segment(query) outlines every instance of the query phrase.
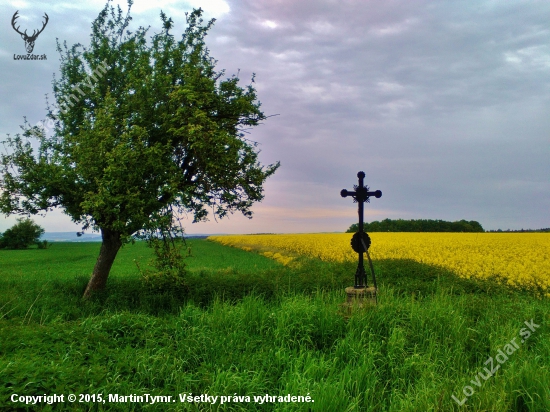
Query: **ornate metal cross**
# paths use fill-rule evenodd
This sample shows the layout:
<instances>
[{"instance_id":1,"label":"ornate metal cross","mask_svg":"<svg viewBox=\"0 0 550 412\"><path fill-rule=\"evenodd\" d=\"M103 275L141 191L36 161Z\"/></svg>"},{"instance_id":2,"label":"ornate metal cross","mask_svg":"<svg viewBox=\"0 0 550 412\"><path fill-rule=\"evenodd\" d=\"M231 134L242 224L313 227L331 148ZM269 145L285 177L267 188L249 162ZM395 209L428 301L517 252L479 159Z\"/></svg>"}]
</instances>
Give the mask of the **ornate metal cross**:
<instances>
[{"instance_id":1,"label":"ornate metal cross","mask_svg":"<svg viewBox=\"0 0 550 412\"><path fill-rule=\"evenodd\" d=\"M358 254L359 261L355 276L355 283L354 288L358 289L368 287L366 280L366 275L363 262L363 253L368 252L368 248L370 245L370 238L364 232L363 223L364 225L364 203L369 201L369 197L373 196L379 199L382 195L382 191L378 190L370 193L368 186L364 186L364 181L365 173L361 170L357 175L359 181L358 185L354 185L354 192L343 189L340 193L342 197L353 196L354 202L358 202L359 225L358 232L352 237L352 247ZM376 286L376 282L373 278L375 288Z\"/></svg>"}]
</instances>

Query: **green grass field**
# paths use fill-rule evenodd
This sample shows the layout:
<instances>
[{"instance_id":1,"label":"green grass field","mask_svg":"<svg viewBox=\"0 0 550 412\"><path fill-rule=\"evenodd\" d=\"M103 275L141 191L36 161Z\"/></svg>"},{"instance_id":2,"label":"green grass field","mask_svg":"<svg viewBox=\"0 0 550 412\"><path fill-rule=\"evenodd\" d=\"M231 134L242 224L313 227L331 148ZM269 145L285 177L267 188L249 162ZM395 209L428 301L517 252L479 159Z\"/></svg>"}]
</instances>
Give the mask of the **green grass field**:
<instances>
[{"instance_id":1,"label":"green grass field","mask_svg":"<svg viewBox=\"0 0 550 412\"><path fill-rule=\"evenodd\" d=\"M449 272L410 261L375 261L379 292L378 306L343 316L340 304L345 300L343 288L353 284L355 264L330 264L315 260L301 260L296 267L286 267L260 255L226 247L204 240L191 240L188 246L186 290L165 288L153 291L142 282L138 267L144 269L153 253L142 243L127 245L120 251L111 273L107 290L88 301L80 300L99 250L99 243L55 243L47 250L0 251L0 410L214 411L550 411L550 303L525 291L512 291L496 283L461 279ZM28 405L10 400L13 394L28 396L65 394L64 403ZM108 395L171 396L175 402L149 404L144 402L109 402ZM179 394L185 397L207 395L217 397L216 402L180 402ZM315 402L285 402L286 395L309 397ZM76 403L67 402L68 394L77 394ZM541 325L530 331L524 321ZM79 394L91 395L79 402ZM107 401L98 403L99 394Z\"/></svg>"}]
</instances>

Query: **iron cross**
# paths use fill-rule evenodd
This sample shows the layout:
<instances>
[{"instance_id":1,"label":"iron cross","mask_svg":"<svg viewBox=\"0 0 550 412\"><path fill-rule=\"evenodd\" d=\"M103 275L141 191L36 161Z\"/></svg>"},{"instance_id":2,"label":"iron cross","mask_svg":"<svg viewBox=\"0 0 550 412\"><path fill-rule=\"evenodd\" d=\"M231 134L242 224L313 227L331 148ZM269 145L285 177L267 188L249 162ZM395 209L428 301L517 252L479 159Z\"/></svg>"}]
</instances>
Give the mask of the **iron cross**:
<instances>
[{"instance_id":1,"label":"iron cross","mask_svg":"<svg viewBox=\"0 0 550 412\"><path fill-rule=\"evenodd\" d=\"M364 221L364 203L369 201L369 197L373 196L379 199L382 195L382 191L378 190L370 193L368 186L364 186L364 181L365 173L361 170L357 175L359 180L358 185L354 185L354 192L343 189L340 193L342 197L353 196L354 202L358 202L359 227L358 230L358 236L362 243L363 242L364 250L358 252L359 261L355 277L355 288L363 288L367 287L366 280L366 275L363 262L363 253L366 252L368 247L363 241L364 228L363 229Z\"/></svg>"}]
</instances>

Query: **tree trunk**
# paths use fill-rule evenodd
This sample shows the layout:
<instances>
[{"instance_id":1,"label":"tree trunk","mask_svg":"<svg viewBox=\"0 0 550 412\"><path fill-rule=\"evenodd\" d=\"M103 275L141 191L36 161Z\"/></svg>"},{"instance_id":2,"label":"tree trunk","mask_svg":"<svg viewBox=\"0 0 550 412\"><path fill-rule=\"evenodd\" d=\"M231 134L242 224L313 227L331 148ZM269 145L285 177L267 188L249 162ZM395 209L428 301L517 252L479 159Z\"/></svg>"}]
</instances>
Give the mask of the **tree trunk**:
<instances>
[{"instance_id":1,"label":"tree trunk","mask_svg":"<svg viewBox=\"0 0 550 412\"><path fill-rule=\"evenodd\" d=\"M120 233L107 229L102 228L102 243L99 255L97 260L90 280L84 293L83 298L86 299L90 297L93 291L101 290L105 289L109 273L118 251L122 245L122 242L120 238Z\"/></svg>"}]
</instances>

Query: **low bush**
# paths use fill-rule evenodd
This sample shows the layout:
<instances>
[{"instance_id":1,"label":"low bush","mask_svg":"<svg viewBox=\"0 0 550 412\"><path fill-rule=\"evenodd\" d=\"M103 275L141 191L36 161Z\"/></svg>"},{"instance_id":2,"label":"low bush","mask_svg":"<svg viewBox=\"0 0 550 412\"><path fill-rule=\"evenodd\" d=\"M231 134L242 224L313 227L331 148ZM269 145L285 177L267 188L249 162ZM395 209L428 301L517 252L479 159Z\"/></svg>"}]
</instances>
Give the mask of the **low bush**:
<instances>
[{"instance_id":1,"label":"low bush","mask_svg":"<svg viewBox=\"0 0 550 412\"><path fill-rule=\"evenodd\" d=\"M40 236L46 231L30 219L26 219L20 218L16 224L4 232L0 237L0 248L15 249L25 249L34 244L45 246L48 244L39 241Z\"/></svg>"}]
</instances>

